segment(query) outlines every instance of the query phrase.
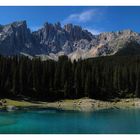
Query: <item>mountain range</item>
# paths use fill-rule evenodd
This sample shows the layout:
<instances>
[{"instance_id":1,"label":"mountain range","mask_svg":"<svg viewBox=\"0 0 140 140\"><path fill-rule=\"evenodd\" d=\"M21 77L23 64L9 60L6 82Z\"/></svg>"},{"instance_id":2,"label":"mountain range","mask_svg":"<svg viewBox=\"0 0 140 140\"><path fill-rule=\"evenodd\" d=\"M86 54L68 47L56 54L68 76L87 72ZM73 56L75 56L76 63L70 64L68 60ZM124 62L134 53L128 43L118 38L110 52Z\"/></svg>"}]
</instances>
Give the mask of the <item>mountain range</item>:
<instances>
[{"instance_id":1,"label":"mountain range","mask_svg":"<svg viewBox=\"0 0 140 140\"><path fill-rule=\"evenodd\" d=\"M140 34L132 31L133 30L125 30L114 32L108 32L100 33L99 35L95 35L79 26L71 24L67 24L62 27L60 22L53 24L46 22L43 27L35 31L31 31L27 26L26 21L18 21L5 25L0 25L0 54L5 56L22 55L27 56L31 58L35 57L39 57L43 60L50 59L57 60L60 55L67 55L71 60L78 59L83 59L102 56L115 55L125 55L140 54Z\"/></svg>"}]
</instances>

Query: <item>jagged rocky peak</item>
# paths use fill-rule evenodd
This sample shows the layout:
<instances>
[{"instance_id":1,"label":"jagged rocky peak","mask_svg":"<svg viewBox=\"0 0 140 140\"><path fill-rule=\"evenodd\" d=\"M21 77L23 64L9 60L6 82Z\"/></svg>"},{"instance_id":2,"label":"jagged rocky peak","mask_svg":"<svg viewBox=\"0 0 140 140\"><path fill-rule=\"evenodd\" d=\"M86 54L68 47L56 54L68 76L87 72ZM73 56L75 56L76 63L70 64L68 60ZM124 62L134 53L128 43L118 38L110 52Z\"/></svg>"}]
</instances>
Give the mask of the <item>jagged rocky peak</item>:
<instances>
[{"instance_id":1,"label":"jagged rocky peak","mask_svg":"<svg viewBox=\"0 0 140 140\"><path fill-rule=\"evenodd\" d=\"M101 33L99 36L99 41L101 41L101 43L106 42L107 42L116 38L116 36L115 32L103 32L105 33Z\"/></svg>"},{"instance_id":2,"label":"jagged rocky peak","mask_svg":"<svg viewBox=\"0 0 140 140\"><path fill-rule=\"evenodd\" d=\"M86 40L91 41L93 39L93 35L89 32L87 30L83 30L80 26L71 24L68 24L64 25L64 27L61 26L60 22L58 22L54 24L52 24L48 22L46 22L43 27L34 33L35 35L39 36L40 39L44 42L46 42L46 39L48 43L48 41L59 42L60 42L61 46L65 44L66 41L77 41L83 39L88 39Z\"/></svg>"},{"instance_id":3,"label":"jagged rocky peak","mask_svg":"<svg viewBox=\"0 0 140 140\"><path fill-rule=\"evenodd\" d=\"M2 38L3 39L9 36L9 35L13 36L13 35L18 37L19 35L22 36L26 36L27 38L27 34L31 32L30 31L27 27L26 21L20 21L18 22L14 22L10 24L5 25L1 25L0 29L0 33Z\"/></svg>"},{"instance_id":4,"label":"jagged rocky peak","mask_svg":"<svg viewBox=\"0 0 140 140\"><path fill-rule=\"evenodd\" d=\"M111 32L104 32L99 35L100 36L109 36L107 37L115 36L113 37L121 36L125 36L123 37L130 36L135 36L139 35L139 34L135 32L130 29L125 29L127 30L122 30L114 32L113 31Z\"/></svg>"},{"instance_id":5,"label":"jagged rocky peak","mask_svg":"<svg viewBox=\"0 0 140 140\"><path fill-rule=\"evenodd\" d=\"M31 44L30 42L31 38L31 33L29 29L28 30L26 21L17 21L19 22L14 22L10 24L4 25L1 26L0 35L0 53L6 55L12 55L20 53L20 52L22 49L25 50L25 48L29 47L29 43L31 47L32 42Z\"/></svg>"},{"instance_id":6,"label":"jagged rocky peak","mask_svg":"<svg viewBox=\"0 0 140 140\"><path fill-rule=\"evenodd\" d=\"M22 37L20 39L25 39L21 41L23 41L28 40L28 36L29 37L31 33L30 34L30 30L27 26L27 24L25 20L22 21L14 22L11 24L11 26L16 37L19 39L19 37Z\"/></svg>"},{"instance_id":7,"label":"jagged rocky peak","mask_svg":"<svg viewBox=\"0 0 140 140\"><path fill-rule=\"evenodd\" d=\"M61 30L62 29L61 24L62 23L58 22L54 24L54 25L56 29Z\"/></svg>"},{"instance_id":8,"label":"jagged rocky peak","mask_svg":"<svg viewBox=\"0 0 140 140\"><path fill-rule=\"evenodd\" d=\"M26 54L36 56L34 55L43 56L41 55L46 56L47 54L47 58L51 58L52 56L52 59L58 57L60 53L65 54L72 58L76 59L78 58L82 58L86 59L87 58L100 56L113 55L118 52L126 46L127 42L135 41L140 44L140 34L132 31L133 30L125 30L114 32L105 32L98 35L94 35L87 30L84 29L80 26L71 24L67 24L63 26L62 27L60 22L58 22L53 24L48 22L45 23L43 27L36 31L32 32L28 29L26 21L18 21L10 24L4 25L0 25L0 54L5 55L11 55ZM140 49L135 49L139 53L140 53ZM139 45L138 45L134 48L138 48ZM128 46L127 49L129 48Z\"/></svg>"},{"instance_id":9,"label":"jagged rocky peak","mask_svg":"<svg viewBox=\"0 0 140 140\"><path fill-rule=\"evenodd\" d=\"M26 27L27 27L27 24L25 20L21 21L17 21L10 24L9 25L16 27L21 27L19 26Z\"/></svg>"},{"instance_id":10,"label":"jagged rocky peak","mask_svg":"<svg viewBox=\"0 0 140 140\"><path fill-rule=\"evenodd\" d=\"M48 22L45 22L44 24L44 28L48 28L49 29L50 27L54 27L52 26L54 25Z\"/></svg>"},{"instance_id":11,"label":"jagged rocky peak","mask_svg":"<svg viewBox=\"0 0 140 140\"><path fill-rule=\"evenodd\" d=\"M70 23L65 25L64 26L65 31L69 33L72 32L73 28L73 24Z\"/></svg>"},{"instance_id":12,"label":"jagged rocky peak","mask_svg":"<svg viewBox=\"0 0 140 140\"><path fill-rule=\"evenodd\" d=\"M124 29L126 30L119 31L119 32L129 35L134 33L135 32L130 29Z\"/></svg>"},{"instance_id":13,"label":"jagged rocky peak","mask_svg":"<svg viewBox=\"0 0 140 140\"><path fill-rule=\"evenodd\" d=\"M63 51L67 54L73 52L71 51L75 50L75 45L74 45L76 41L80 41L82 43L76 43L79 44L79 47L83 46L80 44L83 43L79 40L85 40L85 42L91 41L93 37L93 35L89 32L86 30L84 30L79 26L71 24L68 24L64 25L64 27L61 26L60 22L58 22L54 24L52 24L48 22L46 22L42 28L37 31L33 33L33 35L36 39L39 44L41 44L43 50L47 51L47 53L58 53L59 51Z\"/></svg>"},{"instance_id":14,"label":"jagged rocky peak","mask_svg":"<svg viewBox=\"0 0 140 140\"><path fill-rule=\"evenodd\" d=\"M114 44L116 42L134 40L139 40L140 39L140 35L138 33L131 31L133 30L128 29L126 30L125 30L114 32L107 32L101 33L98 37L100 44L113 43L114 40Z\"/></svg>"},{"instance_id":15,"label":"jagged rocky peak","mask_svg":"<svg viewBox=\"0 0 140 140\"><path fill-rule=\"evenodd\" d=\"M4 30L0 30L6 32L10 30L12 31L12 30L20 28L25 29L27 29L27 25L26 21L17 21L19 22L15 22L5 25L1 25L1 28Z\"/></svg>"},{"instance_id":16,"label":"jagged rocky peak","mask_svg":"<svg viewBox=\"0 0 140 140\"><path fill-rule=\"evenodd\" d=\"M64 25L64 30L70 34L75 34L73 33L77 34L75 33L80 34L82 32L82 28L80 26L71 24L71 23Z\"/></svg>"},{"instance_id":17,"label":"jagged rocky peak","mask_svg":"<svg viewBox=\"0 0 140 140\"><path fill-rule=\"evenodd\" d=\"M44 42L53 41L54 42L59 39L62 40L60 39L63 34L65 37L65 33L62 28L60 22L58 22L54 24L52 24L48 22L46 22L42 28L35 32L36 35L42 38L39 38Z\"/></svg>"},{"instance_id":18,"label":"jagged rocky peak","mask_svg":"<svg viewBox=\"0 0 140 140\"><path fill-rule=\"evenodd\" d=\"M79 34L83 29L82 30L81 26L71 24L71 23L64 25L64 28L66 32L70 33L79 31Z\"/></svg>"},{"instance_id":19,"label":"jagged rocky peak","mask_svg":"<svg viewBox=\"0 0 140 140\"><path fill-rule=\"evenodd\" d=\"M87 30L83 30L81 26L71 24L71 23L64 25L64 30L70 35L70 39L73 40L88 39L86 40L91 41L93 39L93 35L89 32Z\"/></svg>"},{"instance_id":20,"label":"jagged rocky peak","mask_svg":"<svg viewBox=\"0 0 140 140\"><path fill-rule=\"evenodd\" d=\"M42 29L46 29L47 31L50 30L62 30L61 23L59 22L54 23L54 24L47 22L46 21Z\"/></svg>"},{"instance_id":21,"label":"jagged rocky peak","mask_svg":"<svg viewBox=\"0 0 140 140\"><path fill-rule=\"evenodd\" d=\"M139 33L133 31L129 29L125 30L123 30L122 33L124 36L131 36L129 37L134 36L139 36Z\"/></svg>"}]
</instances>

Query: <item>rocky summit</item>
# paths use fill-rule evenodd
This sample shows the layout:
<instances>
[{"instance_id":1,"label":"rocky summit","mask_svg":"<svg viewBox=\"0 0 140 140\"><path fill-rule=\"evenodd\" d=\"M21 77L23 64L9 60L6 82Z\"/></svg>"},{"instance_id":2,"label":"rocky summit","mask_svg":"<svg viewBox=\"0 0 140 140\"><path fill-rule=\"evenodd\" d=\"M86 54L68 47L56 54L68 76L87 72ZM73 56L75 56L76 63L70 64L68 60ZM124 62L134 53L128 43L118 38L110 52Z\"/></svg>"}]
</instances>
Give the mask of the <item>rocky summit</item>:
<instances>
[{"instance_id":1,"label":"rocky summit","mask_svg":"<svg viewBox=\"0 0 140 140\"><path fill-rule=\"evenodd\" d=\"M101 56L114 55L125 55L140 54L140 34L132 31L130 30L126 30L114 32L108 32L102 33L98 35L94 35L87 30L83 29L79 26L71 24L64 25L63 28L59 22L54 24L53 24L46 22L41 29L38 30L33 32L27 27L27 25L26 21L18 21L10 24L4 25L0 25L0 54L6 56L20 55L24 55L29 57L31 58L36 57L40 57L42 60L51 59L57 60L60 55L66 55L73 60L76 59L83 59Z\"/></svg>"}]
</instances>

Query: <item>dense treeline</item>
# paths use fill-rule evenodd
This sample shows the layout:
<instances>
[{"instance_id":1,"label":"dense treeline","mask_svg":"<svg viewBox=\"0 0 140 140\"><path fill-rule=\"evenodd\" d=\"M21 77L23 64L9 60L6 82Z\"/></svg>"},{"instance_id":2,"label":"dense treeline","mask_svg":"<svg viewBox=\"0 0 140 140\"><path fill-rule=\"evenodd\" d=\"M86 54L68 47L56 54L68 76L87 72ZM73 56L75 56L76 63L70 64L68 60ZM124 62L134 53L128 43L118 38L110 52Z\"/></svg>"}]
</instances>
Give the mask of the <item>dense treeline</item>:
<instances>
[{"instance_id":1,"label":"dense treeline","mask_svg":"<svg viewBox=\"0 0 140 140\"><path fill-rule=\"evenodd\" d=\"M39 59L35 59L31 60L25 57L11 57L7 58L0 56L0 97L13 98L20 98L27 97L34 100L46 100L51 101L68 98L73 99L77 98L86 97L105 100L117 97L121 98L132 97L140 97L140 56L117 56L103 57L76 61L72 62L66 57L68 56L63 56L59 57L59 61L54 61L50 60L46 61L42 61Z\"/></svg>"}]
</instances>

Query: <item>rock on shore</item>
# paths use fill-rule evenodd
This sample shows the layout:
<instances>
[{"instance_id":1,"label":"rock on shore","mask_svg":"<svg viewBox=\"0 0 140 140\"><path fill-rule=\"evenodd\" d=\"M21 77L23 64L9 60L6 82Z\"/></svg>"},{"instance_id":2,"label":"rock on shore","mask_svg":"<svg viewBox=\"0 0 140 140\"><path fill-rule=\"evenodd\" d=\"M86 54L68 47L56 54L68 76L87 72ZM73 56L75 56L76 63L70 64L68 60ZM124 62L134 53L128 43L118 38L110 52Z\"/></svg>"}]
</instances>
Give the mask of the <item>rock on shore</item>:
<instances>
[{"instance_id":1,"label":"rock on shore","mask_svg":"<svg viewBox=\"0 0 140 140\"><path fill-rule=\"evenodd\" d=\"M49 108L53 108L67 110L85 111L93 111L102 109L115 108L125 109L132 108L140 108L140 99L138 98L120 99L116 99L112 101L102 101L93 99L85 98L80 98L82 99L68 100L64 100L53 102L28 102L23 100L21 101L6 99L5 99L6 101L4 105L5 106L1 105L1 108L6 108L11 110L12 107L12 110L16 108L22 107L26 107Z\"/></svg>"}]
</instances>

